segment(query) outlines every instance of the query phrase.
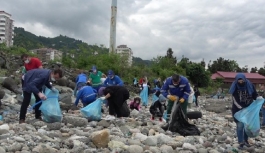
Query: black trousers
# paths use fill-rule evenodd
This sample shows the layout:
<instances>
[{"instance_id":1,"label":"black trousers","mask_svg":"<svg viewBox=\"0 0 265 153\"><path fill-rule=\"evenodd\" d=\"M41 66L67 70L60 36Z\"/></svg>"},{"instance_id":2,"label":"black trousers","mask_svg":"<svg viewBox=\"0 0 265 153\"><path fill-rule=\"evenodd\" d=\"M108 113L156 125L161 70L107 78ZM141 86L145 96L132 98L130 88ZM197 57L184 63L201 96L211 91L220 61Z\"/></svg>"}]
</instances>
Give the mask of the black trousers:
<instances>
[{"instance_id":1,"label":"black trousers","mask_svg":"<svg viewBox=\"0 0 265 153\"><path fill-rule=\"evenodd\" d=\"M23 91L23 98L24 96L20 111L20 115L19 119L21 120L25 120L28 106L29 106L31 99L31 97L32 93L29 93L25 91ZM38 119L41 117L41 111L39 109L42 103L41 103L37 105L36 105L34 109L35 109L35 118ZM34 94L36 101L36 103L40 101L41 101L41 100L37 94ZM41 91L40 89L39 91Z\"/></svg>"}]
</instances>

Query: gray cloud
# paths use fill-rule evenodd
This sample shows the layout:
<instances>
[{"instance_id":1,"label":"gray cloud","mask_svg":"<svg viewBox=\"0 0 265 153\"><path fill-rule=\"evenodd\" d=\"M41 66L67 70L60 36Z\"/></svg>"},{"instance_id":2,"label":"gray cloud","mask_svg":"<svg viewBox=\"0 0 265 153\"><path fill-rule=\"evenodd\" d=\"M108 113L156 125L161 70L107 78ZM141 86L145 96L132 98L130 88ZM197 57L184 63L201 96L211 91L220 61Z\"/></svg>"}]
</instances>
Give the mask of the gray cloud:
<instances>
[{"instance_id":1,"label":"gray cloud","mask_svg":"<svg viewBox=\"0 0 265 153\"><path fill-rule=\"evenodd\" d=\"M265 1L257 0L248 0L244 1L240 0L218 0L214 1L210 0L197 1L187 0L166 0L162 1L140 0L118 0L117 45L126 44L133 50L135 56L145 59L151 59L159 55L165 55L168 48L172 48L175 56L180 59L183 55L193 61L199 62L204 58L206 62L222 57L226 59L236 60L240 66L249 65L249 67L255 66L259 67L263 66L265 49ZM38 0L25 0L21 1L13 0L0 0L1 5L0 9L4 10L12 15L15 20L15 25L23 26L27 30L39 35L50 36L56 36L60 34L80 39L90 44L103 44L108 46L109 40L110 6L112 1L100 0L93 1L73 0L48 0L44 1Z\"/></svg>"}]
</instances>

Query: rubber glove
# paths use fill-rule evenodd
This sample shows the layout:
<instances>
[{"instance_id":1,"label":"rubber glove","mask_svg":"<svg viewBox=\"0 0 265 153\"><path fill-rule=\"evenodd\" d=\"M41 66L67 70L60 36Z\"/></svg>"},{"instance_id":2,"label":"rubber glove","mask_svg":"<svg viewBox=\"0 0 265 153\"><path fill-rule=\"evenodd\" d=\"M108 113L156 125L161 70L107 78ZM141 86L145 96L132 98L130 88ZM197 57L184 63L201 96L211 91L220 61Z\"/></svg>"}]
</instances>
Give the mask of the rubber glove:
<instances>
[{"instance_id":1,"label":"rubber glove","mask_svg":"<svg viewBox=\"0 0 265 153\"><path fill-rule=\"evenodd\" d=\"M101 100L105 100L107 98L103 97L100 97Z\"/></svg>"},{"instance_id":2,"label":"rubber glove","mask_svg":"<svg viewBox=\"0 0 265 153\"><path fill-rule=\"evenodd\" d=\"M183 98L182 97L179 101L180 103L184 103L185 99Z\"/></svg>"},{"instance_id":3,"label":"rubber glove","mask_svg":"<svg viewBox=\"0 0 265 153\"><path fill-rule=\"evenodd\" d=\"M177 97L172 95L168 95L167 98L172 101L176 101Z\"/></svg>"}]
</instances>

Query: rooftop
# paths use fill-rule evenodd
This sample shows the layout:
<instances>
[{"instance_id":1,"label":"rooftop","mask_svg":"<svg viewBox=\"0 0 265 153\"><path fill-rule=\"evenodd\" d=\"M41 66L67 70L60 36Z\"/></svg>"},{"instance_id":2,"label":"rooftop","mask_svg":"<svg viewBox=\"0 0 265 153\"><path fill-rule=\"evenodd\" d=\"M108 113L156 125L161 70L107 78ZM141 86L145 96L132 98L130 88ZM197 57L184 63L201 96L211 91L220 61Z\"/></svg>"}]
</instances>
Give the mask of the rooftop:
<instances>
[{"instance_id":1,"label":"rooftop","mask_svg":"<svg viewBox=\"0 0 265 153\"><path fill-rule=\"evenodd\" d=\"M224 78L235 78L235 77L238 72L228 72L218 71L214 74L212 74L211 79L215 79L219 77ZM265 76L263 76L257 73L242 73L245 74L246 78L251 79L265 79Z\"/></svg>"}]
</instances>

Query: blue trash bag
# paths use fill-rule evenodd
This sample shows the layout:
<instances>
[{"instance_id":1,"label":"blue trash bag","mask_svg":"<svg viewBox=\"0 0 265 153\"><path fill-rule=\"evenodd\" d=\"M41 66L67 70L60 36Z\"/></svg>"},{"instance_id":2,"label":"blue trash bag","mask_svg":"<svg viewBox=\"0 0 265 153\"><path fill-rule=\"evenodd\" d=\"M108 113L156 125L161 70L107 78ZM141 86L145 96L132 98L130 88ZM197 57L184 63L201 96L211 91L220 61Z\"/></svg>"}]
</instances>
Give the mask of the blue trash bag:
<instances>
[{"instance_id":1,"label":"blue trash bag","mask_svg":"<svg viewBox=\"0 0 265 153\"><path fill-rule=\"evenodd\" d=\"M34 105L36 100L34 94L32 92L30 103L31 106ZM22 96L24 99L23 93Z\"/></svg>"},{"instance_id":2,"label":"blue trash bag","mask_svg":"<svg viewBox=\"0 0 265 153\"><path fill-rule=\"evenodd\" d=\"M260 122L259 113L264 101L264 99L262 98L257 98L251 105L246 108L243 109L234 114L234 116L238 121L243 123L244 125L244 129L246 133L249 137L255 137L259 135L260 127Z\"/></svg>"},{"instance_id":3,"label":"blue trash bag","mask_svg":"<svg viewBox=\"0 0 265 153\"><path fill-rule=\"evenodd\" d=\"M59 102L58 100L59 92L54 92L47 88L45 91L45 94L47 98L45 101L42 101L42 104L39 109L40 111L41 109L43 120L48 123L61 122L63 116L61 111Z\"/></svg>"},{"instance_id":4,"label":"blue trash bag","mask_svg":"<svg viewBox=\"0 0 265 153\"><path fill-rule=\"evenodd\" d=\"M97 121L101 120L102 113L101 110L101 105L103 102L99 97L98 99L85 107L81 109L81 114L90 121Z\"/></svg>"},{"instance_id":5,"label":"blue trash bag","mask_svg":"<svg viewBox=\"0 0 265 153\"><path fill-rule=\"evenodd\" d=\"M146 87L143 87L143 89L140 94L140 97L142 101L142 105L145 106L149 105L148 104L148 86L144 86Z\"/></svg>"},{"instance_id":6,"label":"blue trash bag","mask_svg":"<svg viewBox=\"0 0 265 153\"><path fill-rule=\"evenodd\" d=\"M167 111L165 110L163 114L164 121L165 120L167 120Z\"/></svg>"}]
</instances>

